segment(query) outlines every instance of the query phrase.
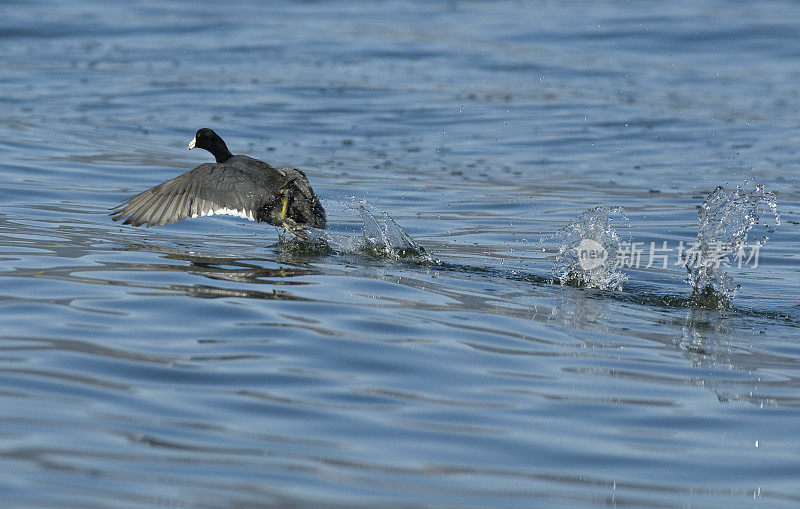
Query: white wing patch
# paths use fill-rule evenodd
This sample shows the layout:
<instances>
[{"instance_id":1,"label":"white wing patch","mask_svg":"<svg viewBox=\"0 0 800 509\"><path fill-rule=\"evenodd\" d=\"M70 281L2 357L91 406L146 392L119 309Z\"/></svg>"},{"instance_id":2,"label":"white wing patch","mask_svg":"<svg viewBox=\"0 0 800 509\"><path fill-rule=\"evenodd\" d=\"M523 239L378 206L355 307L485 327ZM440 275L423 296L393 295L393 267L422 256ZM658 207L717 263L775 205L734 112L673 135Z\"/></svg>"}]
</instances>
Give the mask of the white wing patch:
<instances>
[{"instance_id":1,"label":"white wing patch","mask_svg":"<svg viewBox=\"0 0 800 509\"><path fill-rule=\"evenodd\" d=\"M206 210L192 213L191 218L218 215L229 215L246 219L252 221L256 221L252 210L231 209L226 207L219 207L217 208L210 208Z\"/></svg>"}]
</instances>

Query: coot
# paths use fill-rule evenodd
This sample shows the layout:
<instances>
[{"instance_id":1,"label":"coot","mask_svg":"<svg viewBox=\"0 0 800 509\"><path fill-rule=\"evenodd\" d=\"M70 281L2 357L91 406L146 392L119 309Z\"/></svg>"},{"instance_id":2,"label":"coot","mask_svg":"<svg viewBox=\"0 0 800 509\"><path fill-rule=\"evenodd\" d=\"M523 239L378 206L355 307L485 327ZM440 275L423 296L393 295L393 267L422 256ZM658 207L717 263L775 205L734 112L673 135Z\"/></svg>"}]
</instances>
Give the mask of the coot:
<instances>
[{"instance_id":1,"label":"coot","mask_svg":"<svg viewBox=\"0 0 800 509\"><path fill-rule=\"evenodd\" d=\"M222 138L211 129L201 127L189 144L187 149L202 148L214 154L217 163L204 163L185 173L134 196L111 211L113 221L124 220L123 224L158 226L184 219L218 214L226 214L283 227L297 236L308 226L324 228L326 221L325 211L303 172L295 168L276 168L262 161L243 155L232 155Z\"/></svg>"}]
</instances>

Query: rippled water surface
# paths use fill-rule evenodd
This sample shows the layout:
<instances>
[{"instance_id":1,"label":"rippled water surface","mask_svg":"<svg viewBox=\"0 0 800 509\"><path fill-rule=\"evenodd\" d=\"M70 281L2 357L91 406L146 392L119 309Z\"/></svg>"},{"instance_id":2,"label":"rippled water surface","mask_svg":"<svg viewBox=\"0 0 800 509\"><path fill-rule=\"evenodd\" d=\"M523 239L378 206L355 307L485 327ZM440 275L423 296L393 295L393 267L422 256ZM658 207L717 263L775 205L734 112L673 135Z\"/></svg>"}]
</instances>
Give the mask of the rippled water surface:
<instances>
[{"instance_id":1,"label":"rippled water surface","mask_svg":"<svg viewBox=\"0 0 800 509\"><path fill-rule=\"evenodd\" d=\"M12 506L219 506L796 507L800 504L800 233L800 91L800 23L795 2L526 2L123 2L32 1L0 4L0 500ZM144 230L112 223L107 210L136 193L210 159L209 153L184 149L198 127L213 127L235 152L305 169L329 214L328 249L290 242L273 226L217 216ZM702 239L717 242L732 224L760 249L756 265L727 258L725 299L695 300L678 248ZM619 253L640 242L641 261L610 268L612 280L561 278L559 253L577 253L566 266L577 269L579 237L599 225L600 247ZM732 196L772 193L755 209L730 207ZM699 231L699 213L711 204L723 220ZM652 264L651 245L667 250ZM425 252L406 257L415 242Z\"/></svg>"}]
</instances>

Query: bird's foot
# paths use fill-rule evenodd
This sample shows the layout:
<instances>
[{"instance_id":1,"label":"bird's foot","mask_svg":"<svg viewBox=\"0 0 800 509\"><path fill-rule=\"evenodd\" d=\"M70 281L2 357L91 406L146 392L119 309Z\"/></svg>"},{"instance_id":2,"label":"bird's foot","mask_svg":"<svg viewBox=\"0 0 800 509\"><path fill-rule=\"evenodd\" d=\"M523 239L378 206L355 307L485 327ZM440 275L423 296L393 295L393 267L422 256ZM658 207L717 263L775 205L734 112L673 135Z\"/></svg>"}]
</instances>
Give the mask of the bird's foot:
<instances>
[{"instance_id":1,"label":"bird's foot","mask_svg":"<svg viewBox=\"0 0 800 509\"><path fill-rule=\"evenodd\" d=\"M308 227L305 225L296 223L292 218L284 217L282 225L284 229L292 235L294 239L301 241L308 241Z\"/></svg>"}]
</instances>

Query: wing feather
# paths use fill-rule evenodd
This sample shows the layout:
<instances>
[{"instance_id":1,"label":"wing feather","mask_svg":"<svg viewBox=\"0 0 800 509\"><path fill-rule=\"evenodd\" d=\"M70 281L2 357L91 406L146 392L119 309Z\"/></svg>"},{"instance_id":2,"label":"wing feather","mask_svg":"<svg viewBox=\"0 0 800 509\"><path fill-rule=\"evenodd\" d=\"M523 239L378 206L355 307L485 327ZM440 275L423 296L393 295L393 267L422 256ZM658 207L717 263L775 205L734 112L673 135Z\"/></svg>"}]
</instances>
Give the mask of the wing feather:
<instances>
[{"instance_id":1,"label":"wing feather","mask_svg":"<svg viewBox=\"0 0 800 509\"><path fill-rule=\"evenodd\" d=\"M158 226L188 218L217 214L227 214L258 221L266 218L259 212L262 208L275 202L280 191L290 185L296 193L296 201L318 200L314 195L303 173L294 169L276 169L264 162L245 156L235 156L223 163L205 163L181 175L140 193L111 210L112 220L135 226ZM303 210L295 220L307 222L308 211Z\"/></svg>"}]
</instances>

